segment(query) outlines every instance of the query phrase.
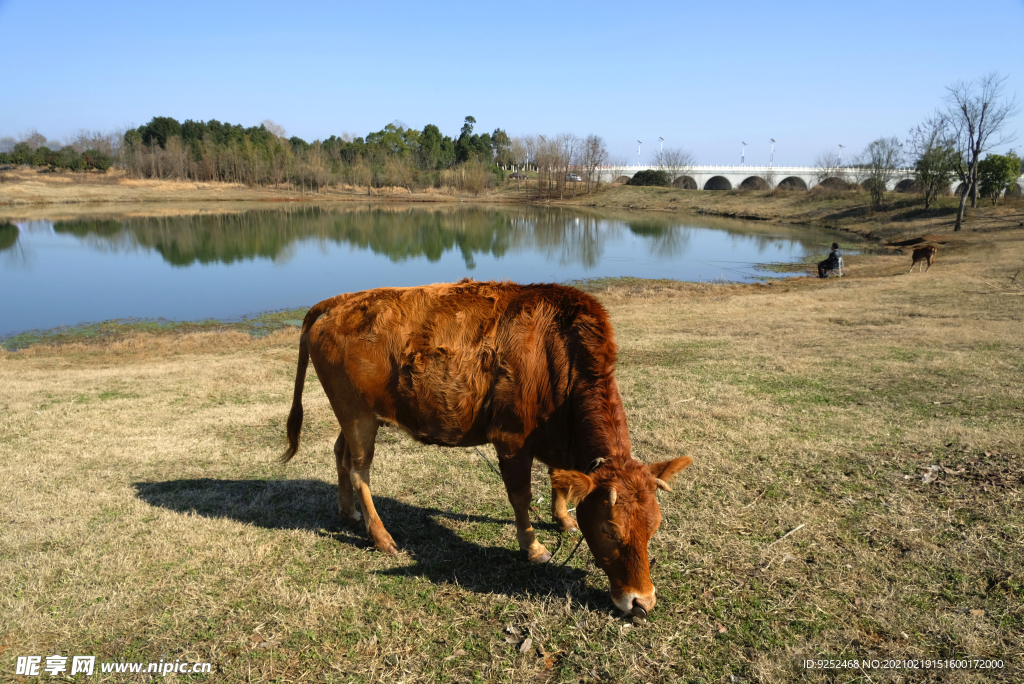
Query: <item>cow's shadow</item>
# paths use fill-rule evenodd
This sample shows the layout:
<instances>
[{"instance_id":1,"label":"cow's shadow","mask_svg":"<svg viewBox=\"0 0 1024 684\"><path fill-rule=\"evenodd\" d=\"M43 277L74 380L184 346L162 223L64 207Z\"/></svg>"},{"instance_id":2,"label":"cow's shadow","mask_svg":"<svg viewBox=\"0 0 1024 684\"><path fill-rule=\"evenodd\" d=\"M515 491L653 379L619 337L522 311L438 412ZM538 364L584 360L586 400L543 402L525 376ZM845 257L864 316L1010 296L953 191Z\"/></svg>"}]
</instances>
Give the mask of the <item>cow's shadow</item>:
<instances>
[{"instance_id":1,"label":"cow's shadow","mask_svg":"<svg viewBox=\"0 0 1024 684\"><path fill-rule=\"evenodd\" d=\"M571 566L561 566L576 545L579 536L564 536L560 547L553 534L544 536L550 552L556 552L553 562L541 566L530 564L519 550L469 541L441 522L445 520L472 524L463 528L471 538L474 524L492 523L513 526L510 508L508 518L460 513L412 505L393 498L374 496L374 505L386 526L410 563L377 572L386 576L420 576L436 584L457 583L461 588L480 593L501 593L513 597L548 595L572 597L574 601L602 611L614 610L606 591L594 590L582 581L589 574ZM212 518L226 518L266 529L307 530L352 548L368 550L373 547L362 524L342 523L336 511L336 487L318 480L224 480L203 478L137 483L133 484L139 498L152 506ZM590 554L586 548L579 548L576 563Z\"/></svg>"}]
</instances>

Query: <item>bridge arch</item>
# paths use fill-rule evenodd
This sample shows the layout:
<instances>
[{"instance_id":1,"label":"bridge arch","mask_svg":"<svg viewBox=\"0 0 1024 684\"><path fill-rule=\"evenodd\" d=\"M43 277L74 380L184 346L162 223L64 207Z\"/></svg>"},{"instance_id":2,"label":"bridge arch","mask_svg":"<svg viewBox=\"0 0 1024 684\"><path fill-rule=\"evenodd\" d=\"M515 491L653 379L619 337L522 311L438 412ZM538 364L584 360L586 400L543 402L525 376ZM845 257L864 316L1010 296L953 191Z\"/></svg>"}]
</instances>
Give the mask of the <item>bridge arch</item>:
<instances>
[{"instance_id":1,"label":"bridge arch","mask_svg":"<svg viewBox=\"0 0 1024 684\"><path fill-rule=\"evenodd\" d=\"M800 190L807 191L808 189L807 183L801 178L797 176L790 176L785 178L778 183L777 188L784 190Z\"/></svg>"},{"instance_id":2,"label":"bridge arch","mask_svg":"<svg viewBox=\"0 0 1024 684\"><path fill-rule=\"evenodd\" d=\"M860 189L861 186L856 182L833 176L824 179L820 181L819 186L833 190L843 190Z\"/></svg>"},{"instance_id":3,"label":"bridge arch","mask_svg":"<svg viewBox=\"0 0 1024 684\"><path fill-rule=\"evenodd\" d=\"M764 178L757 176L749 176L741 182L737 189L746 191L769 190L771 189L768 183Z\"/></svg>"},{"instance_id":4,"label":"bridge arch","mask_svg":"<svg viewBox=\"0 0 1024 684\"><path fill-rule=\"evenodd\" d=\"M630 177L625 175L621 175L614 179L613 182L616 183L627 184L630 179Z\"/></svg>"},{"instance_id":5,"label":"bridge arch","mask_svg":"<svg viewBox=\"0 0 1024 684\"><path fill-rule=\"evenodd\" d=\"M916 181L911 178L900 180L895 186L895 191L901 193L912 192L917 190Z\"/></svg>"},{"instance_id":6,"label":"bridge arch","mask_svg":"<svg viewBox=\"0 0 1024 684\"><path fill-rule=\"evenodd\" d=\"M685 175L678 178L673 181L673 187L680 189L698 189L698 186L695 180L691 176Z\"/></svg>"},{"instance_id":7,"label":"bridge arch","mask_svg":"<svg viewBox=\"0 0 1024 684\"><path fill-rule=\"evenodd\" d=\"M721 175L715 176L707 180L704 185L704 190L732 190L732 186L728 179Z\"/></svg>"},{"instance_id":8,"label":"bridge arch","mask_svg":"<svg viewBox=\"0 0 1024 684\"><path fill-rule=\"evenodd\" d=\"M1010 186L1006 193L1006 197L1021 197L1024 193L1024 187L1019 183L1015 183Z\"/></svg>"},{"instance_id":9,"label":"bridge arch","mask_svg":"<svg viewBox=\"0 0 1024 684\"><path fill-rule=\"evenodd\" d=\"M966 184L962 182L956 186L953 194L958 197L966 192Z\"/></svg>"}]
</instances>

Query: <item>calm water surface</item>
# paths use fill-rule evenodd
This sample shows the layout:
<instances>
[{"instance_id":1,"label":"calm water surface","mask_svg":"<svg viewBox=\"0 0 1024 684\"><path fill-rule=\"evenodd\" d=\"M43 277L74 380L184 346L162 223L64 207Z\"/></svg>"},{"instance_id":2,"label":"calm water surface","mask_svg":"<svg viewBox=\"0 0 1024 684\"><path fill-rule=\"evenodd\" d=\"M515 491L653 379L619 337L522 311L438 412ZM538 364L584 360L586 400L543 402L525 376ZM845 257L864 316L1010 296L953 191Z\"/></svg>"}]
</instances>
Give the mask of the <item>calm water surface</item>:
<instances>
[{"instance_id":1,"label":"calm water surface","mask_svg":"<svg viewBox=\"0 0 1024 684\"><path fill-rule=\"evenodd\" d=\"M306 205L223 214L20 222L0 228L0 337L30 330L125 318L162 318L174 320L235 319L260 312L307 306L339 293L383 286L404 286L462 279L507 279L519 282L557 282L596 277L634 276L645 278L748 281L764 275L755 264L796 261L810 254L826 254L835 236L828 232L738 221L703 221L634 214L613 215L530 207L323 207Z\"/></svg>"}]
</instances>

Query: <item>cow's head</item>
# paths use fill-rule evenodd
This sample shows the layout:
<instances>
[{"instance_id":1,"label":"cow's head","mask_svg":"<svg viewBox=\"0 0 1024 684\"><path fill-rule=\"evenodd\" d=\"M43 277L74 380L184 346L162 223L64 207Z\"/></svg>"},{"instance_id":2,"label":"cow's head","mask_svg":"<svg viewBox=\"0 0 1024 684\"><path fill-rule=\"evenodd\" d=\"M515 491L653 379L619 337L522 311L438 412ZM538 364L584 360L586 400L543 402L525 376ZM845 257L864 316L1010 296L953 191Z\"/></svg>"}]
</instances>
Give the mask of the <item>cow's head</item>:
<instances>
[{"instance_id":1,"label":"cow's head","mask_svg":"<svg viewBox=\"0 0 1024 684\"><path fill-rule=\"evenodd\" d=\"M691 458L684 456L672 460L646 465L632 459L624 461L606 461L591 474L572 471L556 471L551 482L557 488L567 491L570 499L577 501L577 520L596 562L609 578L612 601L624 612L644 618L656 603L656 591L651 581L647 546L661 522L661 512L655 495L658 488L670 491L667 482L677 473L691 464Z\"/></svg>"}]
</instances>

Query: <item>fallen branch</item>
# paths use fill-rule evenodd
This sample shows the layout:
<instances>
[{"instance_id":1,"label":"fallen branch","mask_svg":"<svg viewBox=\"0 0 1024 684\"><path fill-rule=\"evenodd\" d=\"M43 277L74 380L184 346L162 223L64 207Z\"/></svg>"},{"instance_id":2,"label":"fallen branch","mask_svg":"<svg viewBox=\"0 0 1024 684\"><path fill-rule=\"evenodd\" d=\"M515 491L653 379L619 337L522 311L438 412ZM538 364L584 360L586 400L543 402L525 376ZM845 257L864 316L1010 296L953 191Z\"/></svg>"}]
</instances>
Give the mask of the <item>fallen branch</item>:
<instances>
[{"instance_id":1,"label":"fallen branch","mask_svg":"<svg viewBox=\"0 0 1024 684\"><path fill-rule=\"evenodd\" d=\"M769 547L783 540L805 526L805 524L801 524L770 544L767 546Z\"/></svg>"}]
</instances>

